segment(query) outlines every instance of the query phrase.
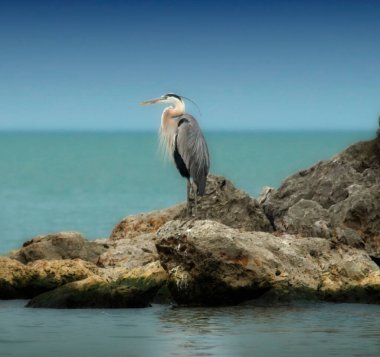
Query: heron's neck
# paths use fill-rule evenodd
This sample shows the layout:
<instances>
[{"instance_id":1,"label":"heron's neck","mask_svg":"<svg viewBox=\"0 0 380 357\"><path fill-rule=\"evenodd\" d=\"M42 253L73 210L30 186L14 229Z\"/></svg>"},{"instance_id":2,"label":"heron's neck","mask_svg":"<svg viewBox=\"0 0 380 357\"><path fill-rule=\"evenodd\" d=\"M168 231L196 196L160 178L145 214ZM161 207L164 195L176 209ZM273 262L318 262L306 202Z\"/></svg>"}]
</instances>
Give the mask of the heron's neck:
<instances>
[{"instance_id":1,"label":"heron's neck","mask_svg":"<svg viewBox=\"0 0 380 357\"><path fill-rule=\"evenodd\" d=\"M164 115L168 115L167 116L172 118L177 117L185 113L185 104L181 101L177 101L174 107L171 106L165 109L164 111Z\"/></svg>"},{"instance_id":2,"label":"heron's neck","mask_svg":"<svg viewBox=\"0 0 380 357\"><path fill-rule=\"evenodd\" d=\"M175 137L177 129L177 122L174 118L184 114L185 108L184 103L179 102L173 107L168 107L163 111L161 120L160 135L160 140L165 153L171 159L175 148Z\"/></svg>"}]
</instances>

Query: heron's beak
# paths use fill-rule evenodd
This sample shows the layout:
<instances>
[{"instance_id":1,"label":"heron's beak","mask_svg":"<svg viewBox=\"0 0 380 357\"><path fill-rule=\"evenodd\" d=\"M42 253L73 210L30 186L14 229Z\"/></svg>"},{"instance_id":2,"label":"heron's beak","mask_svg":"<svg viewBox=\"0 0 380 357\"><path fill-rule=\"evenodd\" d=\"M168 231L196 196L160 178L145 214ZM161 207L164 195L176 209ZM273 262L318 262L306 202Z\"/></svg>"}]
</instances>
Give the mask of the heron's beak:
<instances>
[{"instance_id":1,"label":"heron's beak","mask_svg":"<svg viewBox=\"0 0 380 357\"><path fill-rule=\"evenodd\" d=\"M156 98L158 99L154 99L141 102L140 105L148 105L153 104L160 103L162 99L160 98Z\"/></svg>"}]
</instances>

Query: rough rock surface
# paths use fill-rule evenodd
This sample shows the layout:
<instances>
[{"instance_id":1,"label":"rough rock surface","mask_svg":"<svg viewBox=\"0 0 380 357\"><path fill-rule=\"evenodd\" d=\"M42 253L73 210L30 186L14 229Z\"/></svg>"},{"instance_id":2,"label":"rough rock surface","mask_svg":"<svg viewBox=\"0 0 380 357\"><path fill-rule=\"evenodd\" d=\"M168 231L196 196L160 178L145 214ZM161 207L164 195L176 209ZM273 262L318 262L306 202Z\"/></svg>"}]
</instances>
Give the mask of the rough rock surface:
<instances>
[{"instance_id":1,"label":"rough rock surface","mask_svg":"<svg viewBox=\"0 0 380 357\"><path fill-rule=\"evenodd\" d=\"M259 298L267 299L293 297L291 296L338 301L360 301L380 303L380 270L364 250L355 249L346 245L337 245L328 240L320 238L300 238L287 234L279 236L263 232L242 232L213 221L208 220L185 223L178 221L167 222L158 232L157 248L162 265L169 275L169 288L175 301L180 304L191 305L228 305Z\"/></svg>"},{"instance_id":2,"label":"rough rock surface","mask_svg":"<svg viewBox=\"0 0 380 357\"><path fill-rule=\"evenodd\" d=\"M90 262L86 262L78 259L74 260L39 260L25 265L16 260L5 257L0 257L0 299L29 298L44 292L48 291L65 284L71 282L84 279L88 277L93 276L98 272L98 268Z\"/></svg>"},{"instance_id":3,"label":"rough rock surface","mask_svg":"<svg viewBox=\"0 0 380 357\"><path fill-rule=\"evenodd\" d=\"M134 215L129 216L125 218L115 226L110 236L110 240L130 239L138 236L142 234L154 233L165 223L173 219L178 215L181 210L185 209L185 205L181 204L170 208L158 210L156 211Z\"/></svg>"},{"instance_id":4,"label":"rough rock surface","mask_svg":"<svg viewBox=\"0 0 380 357\"><path fill-rule=\"evenodd\" d=\"M220 176L209 175L206 187L206 194L198 200L197 219L206 219L216 221L228 226L246 231L273 231L272 227L263 210L256 200L244 192L236 188L229 180L224 177ZM187 219L186 210L182 210L174 219Z\"/></svg>"},{"instance_id":5,"label":"rough rock surface","mask_svg":"<svg viewBox=\"0 0 380 357\"><path fill-rule=\"evenodd\" d=\"M129 237L114 241L109 241L109 249L101 255L98 259L97 265L104 268L115 267L119 267L124 269L132 269L136 267L145 265L158 260L158 256L154 242L156 238L155 234L151 233L144 233L146 234L141 234L132 238Z\"/></svg>"},{"instance_id":6,"label":"rough rock surface","mask_svg":"<svg viewBox=\"0 0 380 357\"><path fill-rule=\"evenodd\" d=\"M217 221L232 227L248 231L273 231L271 224L257 200L251 197L246 193L238 189L227 179L221 176L209 175L207 180L206 191L205 195L198 200L197 219L208 219ZM135 237L147 233L155 233L162 225L171 220L180 219L188 219L187 212L185 203L170 208L126 217L115 227L110 237L110 240L117 240Z\"/></svg>"},{"instance_id":7,"label":"rough rock surface","mask_svg":"<svg viewBox=\"0 0 380 357\"><path fill-rule=\"evenodd\" d=\"M11 252L8 256L23 263L27 263L32 261L44 259L48 260L67 259L75 259L77 258L95 263L97 262L99 256L108 249L108 245L103 241L89 241L81 234L77 232L59 232L46 235L37 236L24 243L22 248L16 251Z\"/></svg>"},{"instance_id":8,"label":"rough rock surface","mask_svg":"<svg viewBox=\"0 0 380 357\"><path fill-rule=\"evenodd\" d=\"M330 238L334 238L347 243L353 242L354 246L365 244L366 249L372 256L380 258L380 136L370 141L356 143L330 160L320 162L308 169L291 176L284 181L278 190L267 191L261 200L264 210L277 231L303 235Z\"/></svg>"}]
</instances>

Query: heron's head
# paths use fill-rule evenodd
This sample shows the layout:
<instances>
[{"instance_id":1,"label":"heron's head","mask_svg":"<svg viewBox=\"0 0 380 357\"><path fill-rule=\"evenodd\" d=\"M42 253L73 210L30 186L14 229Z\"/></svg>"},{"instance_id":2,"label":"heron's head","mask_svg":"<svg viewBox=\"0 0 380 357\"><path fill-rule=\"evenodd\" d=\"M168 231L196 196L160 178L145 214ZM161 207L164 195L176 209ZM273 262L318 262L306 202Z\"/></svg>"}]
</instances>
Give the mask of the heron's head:
<instances>
[{"instance_id":1,"label":"heron's head","mask_svg":"<svg viewBox=\"0 0 380 357\"><path fill-rule=\"evenodd\" d=\"M172 104L175 106L178 104L184 104L182 97L178 95L172 93L168 93L158 98L145 101L144 101L140 103L141 105L158 104Z\"/></svg>"}]
</instances>

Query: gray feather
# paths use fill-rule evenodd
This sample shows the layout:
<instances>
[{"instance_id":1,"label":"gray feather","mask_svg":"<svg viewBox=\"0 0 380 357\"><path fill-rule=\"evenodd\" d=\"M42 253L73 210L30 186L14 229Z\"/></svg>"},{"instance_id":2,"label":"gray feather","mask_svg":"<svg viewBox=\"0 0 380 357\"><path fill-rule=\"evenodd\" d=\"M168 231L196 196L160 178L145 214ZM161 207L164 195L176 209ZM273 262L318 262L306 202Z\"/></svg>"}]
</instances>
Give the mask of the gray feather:
<instances>
[{"instance_id":1,"label":"gray feather","mask_svg":"<svg viewBox=\"0 0 380 357\"><path fill-rule=\"evenodd\" d=\"M177 145L177 149L183 160L189 172L192 179L196 183L199 195L203 195L205 191L206 181L209 170L210 164L208 149L207 144L196 119L190 115L186 114L180 116L177 120L180 124L177 130L177 136L176 141Z\"/></svg>"}]
</instances>

